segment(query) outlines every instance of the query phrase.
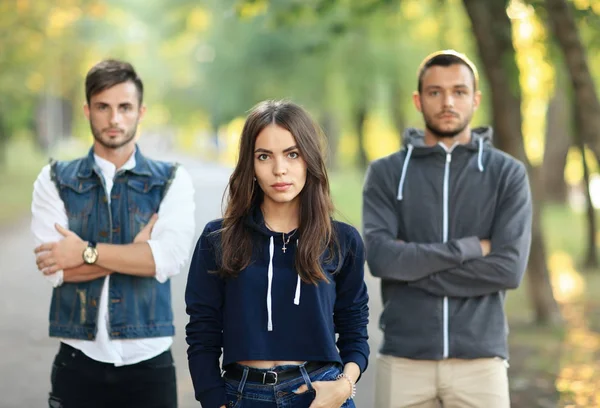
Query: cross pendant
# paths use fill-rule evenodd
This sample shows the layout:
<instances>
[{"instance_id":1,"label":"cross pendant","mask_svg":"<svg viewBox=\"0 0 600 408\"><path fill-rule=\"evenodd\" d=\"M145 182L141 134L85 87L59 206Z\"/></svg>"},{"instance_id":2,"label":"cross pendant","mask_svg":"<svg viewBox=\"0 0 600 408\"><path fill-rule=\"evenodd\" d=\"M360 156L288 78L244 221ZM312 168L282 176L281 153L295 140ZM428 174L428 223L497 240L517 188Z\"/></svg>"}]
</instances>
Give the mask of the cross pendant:
<instances>
[{"instance_id":1,"label":"cross pendant","mask_svg":"<svg viewBox=\"0 0 600 408\"><path fill-rule=\"evenodd\" d=\"M287 248L286 247L285 242L282 248L283 253L285 253Z\"/></svg>"}]
</instances>

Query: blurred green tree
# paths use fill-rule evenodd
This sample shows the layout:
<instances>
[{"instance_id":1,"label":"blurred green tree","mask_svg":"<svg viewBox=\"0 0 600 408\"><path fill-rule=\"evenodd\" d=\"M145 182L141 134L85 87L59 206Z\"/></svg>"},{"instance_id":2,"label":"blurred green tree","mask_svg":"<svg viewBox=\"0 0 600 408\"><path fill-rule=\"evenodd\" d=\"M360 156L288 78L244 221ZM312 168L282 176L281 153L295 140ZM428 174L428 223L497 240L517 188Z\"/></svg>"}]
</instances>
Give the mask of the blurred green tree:
<instances>
[{"instance_id":1,"label":"blurred green tree","mask_svg":"<svg viewBox=\"0 0 600 408\"><path fill-rule=\"evenodd\" d=\"M589 171L585 157L585 145L590 146L596 154L596 158L600 157L600 104L595 85L588 62L585 47L581 39L574 15L573 7L566 0L546 0L545 4L550 27L562 51L573 89L574 108L576 120L576 139L581 151L584 170L584 178L587 206L588 223L587 246L585 265L591 268L599 267L596 238L596 229L595 210L592 204L589 188ZM596 15L592 12L592 16Z\"/></svg>"},{"instance_id":2,"label":"blurred green tree","mask_svg":"<svg viewBox=\"0 0 600 408\"><path fill-rule=\"evenodd\" d=\"M537 324L560 324L561 317L551 288L547 264L546 249L542 232L541 215L543 200L540 182L539 168L531 165L526 154L521 127L522 122L521 111L521 92L519 82L519 70L516 63L513 43L511 22L506 12L510 0L489 0L485 2L474 0L462 0L469 15L485 73L490 85L492 104L492 121L497 139L497 146L527 165L533 197L534 209L532 232L532 242L527 275L529 282L528 286Z\"/></svg>"}]
</instances>

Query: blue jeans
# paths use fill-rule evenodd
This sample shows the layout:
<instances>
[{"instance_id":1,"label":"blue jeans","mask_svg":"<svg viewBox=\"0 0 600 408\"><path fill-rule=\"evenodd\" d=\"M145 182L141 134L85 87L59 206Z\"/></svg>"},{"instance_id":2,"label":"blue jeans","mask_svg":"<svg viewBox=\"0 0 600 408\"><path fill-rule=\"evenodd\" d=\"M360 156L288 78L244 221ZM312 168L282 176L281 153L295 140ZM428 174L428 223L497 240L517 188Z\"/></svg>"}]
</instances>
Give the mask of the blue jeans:
<instances>
[{"instance_id":1,"label":"blue jeans","mask_svg":"<svg viewBox=\"0 0 600 408\"><path fill-rule=\"evenodd\" d=\"M240 381L225 379L228 403L227 408L308 408L316 396L311 382L320 381L334 381L342 371L338 364L328 364L308 374L303 364L300 368L298 377L287 380L276 385L265 385L246 381L248 367L244 367L246 371ZM287 365L264 370L252 369L254 371L259 371L263 372L272 371L276 372L294 367ZM308 385L308 391L301 394L296 394L292 392L304 384ZM353 400L348 400L339 408L356 408Z\"/></svg>"}]
</instances>

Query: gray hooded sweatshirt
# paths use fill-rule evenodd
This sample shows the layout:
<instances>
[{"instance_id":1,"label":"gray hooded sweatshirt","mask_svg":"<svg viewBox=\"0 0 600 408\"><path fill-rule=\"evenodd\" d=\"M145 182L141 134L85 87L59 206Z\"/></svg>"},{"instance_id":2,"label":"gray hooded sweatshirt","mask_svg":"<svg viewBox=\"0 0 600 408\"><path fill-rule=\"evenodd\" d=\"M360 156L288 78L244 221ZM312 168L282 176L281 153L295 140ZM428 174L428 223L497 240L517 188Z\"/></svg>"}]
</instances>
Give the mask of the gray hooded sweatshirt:
<instances>
[{"instance_id":1,"label":"gray hooded sweatshirt","mask_svg":"<svg viewBox=\"0 0 600 408\"><path fill-rule=\"evenodd\" d=\"M441 360L447 358L471 359L489 357L508 358L507 341L508 328L504 312L505 290L519 287L527 264L531 238L532 203L526 168L522 163L491 145L492 128L473 128L470 143L448 149L443 145L425 146L422 131L410 128L405 132L403 149L391 155L372 162L367 171L363 192L363 226L368 264L371 274L380 278L384 310L379 320L385 339L380 350L382 354L413 359ZM479 239L490 239L492 252L483 257Z\"/></svg>"}]
</instances>

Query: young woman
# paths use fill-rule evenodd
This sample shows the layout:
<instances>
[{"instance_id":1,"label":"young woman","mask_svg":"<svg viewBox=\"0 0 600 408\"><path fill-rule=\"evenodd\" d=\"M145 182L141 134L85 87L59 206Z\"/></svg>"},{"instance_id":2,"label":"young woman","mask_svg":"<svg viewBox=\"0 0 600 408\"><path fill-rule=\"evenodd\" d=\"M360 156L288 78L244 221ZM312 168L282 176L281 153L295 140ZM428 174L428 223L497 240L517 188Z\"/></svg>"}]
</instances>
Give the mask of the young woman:
<instances>
[{"instance_id":1,"label":"young woman","mask_svg":"<svg viewBox=\"0 0 600 408\"><path fill-rule=\"evenodd\" d=\"M189 366L197 398L204 408L263 408L354 407L355 383L367 366L369 351L367 340L368 299L364 277L364 253L362 239L354 227L331 220L333 208L322 150L322 134L306 112L300 106L284 101L266 101L255 106L246 120L241 137L238 163L230 178L224 218L208 223L198 241L190 268L185 297L190 320L186 328ZM222 370L218 363L223 350Z\"/></svg>"}]
</instances>

